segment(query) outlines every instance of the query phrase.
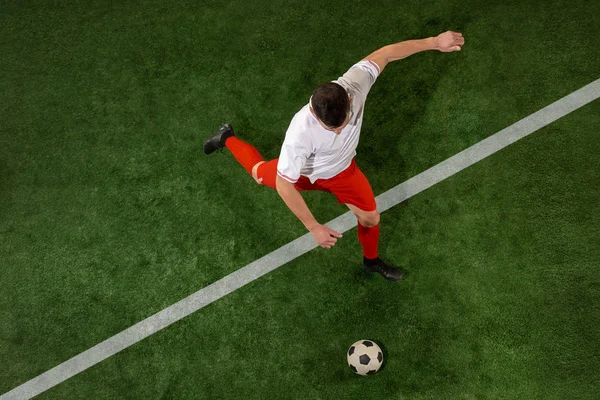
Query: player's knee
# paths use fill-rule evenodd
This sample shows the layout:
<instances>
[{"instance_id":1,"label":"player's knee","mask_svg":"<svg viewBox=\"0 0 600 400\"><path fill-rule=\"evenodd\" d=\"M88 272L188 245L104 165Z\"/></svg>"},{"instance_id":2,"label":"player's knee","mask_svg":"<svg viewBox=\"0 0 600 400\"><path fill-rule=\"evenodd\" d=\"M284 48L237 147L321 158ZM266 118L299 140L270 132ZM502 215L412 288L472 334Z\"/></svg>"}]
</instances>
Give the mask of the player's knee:
<instances>
[{"instance_id":1,"label":"player's knee","mask_svg":"<svg viewBox=\"0 0 600 400\"><path fill-rule=\"evenodd\" d=\"M366 227L370 227L378 225L380 221L380 214L376 211L372 211L374 212L367 213L359 218L359 222L364 226Z\"/></svg>"},{"instance_id":2,"label":"player's knee","mask_svg":"<svg viewBox=\"0 0 600 400\"><path fill-rule=\"evenodd\" d=\"M258 175L258 168L261 164L265 163L265 161L261 161L254 165L252 169L252 176L254 179L258 184L262 184L262 178L259 178Z\"/></svg>"}]
</instances>

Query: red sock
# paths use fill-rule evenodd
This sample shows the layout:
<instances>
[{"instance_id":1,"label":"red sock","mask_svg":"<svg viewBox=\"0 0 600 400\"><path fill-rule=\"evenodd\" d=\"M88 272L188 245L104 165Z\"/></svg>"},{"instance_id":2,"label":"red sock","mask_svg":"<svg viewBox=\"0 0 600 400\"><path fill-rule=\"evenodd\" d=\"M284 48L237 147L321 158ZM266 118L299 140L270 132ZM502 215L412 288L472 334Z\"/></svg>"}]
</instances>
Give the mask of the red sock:
<instances>
[{"instance_id":1,"label":"red sock","mask_svg":"<svg viewBox=\"0 0 600 400\"><path fill-rule=\"evenodd\" d=\"M249 174L252 174L252 168L259 162L264 160L256 148L249 144L241 140L234 136L231 136L226 140L225 145L231 152L238 162L247 170Z\"/></svg>"},{"instance_id":2,"label":"red sock","mask_svg":"<svg viewBox=\"0 0 600 400\"><path fill-rule=\"evenodd\" d=\"M363 253L366 258L370 259L374 259L378 257L379 226L366 227L358 223L358 237L361 244L363 248Z\"/></svg>"}]
</instances>

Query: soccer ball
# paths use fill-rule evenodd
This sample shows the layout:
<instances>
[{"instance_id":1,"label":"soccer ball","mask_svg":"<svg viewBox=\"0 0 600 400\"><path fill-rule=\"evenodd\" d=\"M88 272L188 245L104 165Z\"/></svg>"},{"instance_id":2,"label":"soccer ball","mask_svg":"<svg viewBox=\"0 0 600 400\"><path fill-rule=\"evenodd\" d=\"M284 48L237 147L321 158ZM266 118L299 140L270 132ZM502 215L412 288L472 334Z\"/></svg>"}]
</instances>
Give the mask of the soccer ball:
<instances>
[{"instance_id":1,"label":"soccer ball","mask_svg":"<svg viewBox=\"0 0 600 400\"><path fill-rule=\"evenodd\" d=\"M369 340L360 340L353 344L348 350L347 357L348 364L354 372L360 375L371 375L376 373L380 368L383 362L383 352L377 344Z\"/></svg>"}]
</instances>

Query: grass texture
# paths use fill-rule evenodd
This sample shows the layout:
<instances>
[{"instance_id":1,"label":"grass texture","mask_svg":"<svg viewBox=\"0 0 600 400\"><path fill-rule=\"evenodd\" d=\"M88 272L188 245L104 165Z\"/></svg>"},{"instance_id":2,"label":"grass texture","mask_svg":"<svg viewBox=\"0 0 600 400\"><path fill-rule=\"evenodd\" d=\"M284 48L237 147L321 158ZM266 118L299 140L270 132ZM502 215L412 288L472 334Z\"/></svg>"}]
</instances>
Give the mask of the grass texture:
<instances>
[{"instance_id":1,"label":"grass texture","mask_svg":"<svg viewBox=\"0 0 600 400\"><path fill-rule=\"evenodd\" d=\"M467 42L461 53L423 53L388 65L370 93L357 160L377 195L598 78L597 38L599 5L588 1L447 1L367 2L358 0L325 2L108 2L3 2L0 17L0 206L0 394L9 390L305 233L274 191L257 186L229 154L202 155L201 142L223 122L231 122L241 138L254 144L266 158L276 158L288 123L318 83L335 79L368 53L388 43L434 35L449 29L464 33ZM329 252L319 248L45 393L39 398L317 398L497 398L592 399L600 390L600 314L598 148L599 105L596 101L383 214L380 254L408 270L407 280L394 285L360 271L360 246L353 230ZM344 363L347 346L363 337L377 341L387 354L382 373L367 379L354 376ZM346 211L329 194L307 193L306 200L319 221L325 222Z\"/></svg>"}]
</instances>

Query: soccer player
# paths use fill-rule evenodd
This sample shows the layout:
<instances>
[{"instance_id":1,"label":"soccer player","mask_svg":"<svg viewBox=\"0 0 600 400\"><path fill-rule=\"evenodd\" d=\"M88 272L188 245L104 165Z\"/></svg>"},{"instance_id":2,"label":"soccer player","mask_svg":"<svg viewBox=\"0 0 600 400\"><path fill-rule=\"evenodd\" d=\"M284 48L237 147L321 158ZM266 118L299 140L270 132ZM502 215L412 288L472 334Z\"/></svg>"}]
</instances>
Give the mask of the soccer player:
<instances>
[{"instance_id":1,"label":"soccer player","mask_svg":"<svg viewBox=\"0 0 600 400\"><path fill-rule=\"evenodd\" d=\"M253 146L237 138L231 125L225 124L204 142L204 153L209 154L226 146L236 159L258 183L275 189L288 207L312 234L316 242L323 248L331 248L342 235L317 221L311 213L299 191L316 190L332 193L340 203L346 204L358 219L358 237L363 249L363 266L366 272L377 272L390 281L399 281L403 274L397 267L389 265L379 258L378 249L380 216L377 210L375 198L370 184L355 162L354 158L359 140L366 97L373 84L389 62L399 60L424 50L438 50L442 52L459 51L465 42L462 33L448 31L437 36L419 40L408 40L380 48L353 66L340 78L332 82L319 85L313 92L309 102L294 116L286 133L279 158L267 162Z\"/></svg>"}]
</instances>

